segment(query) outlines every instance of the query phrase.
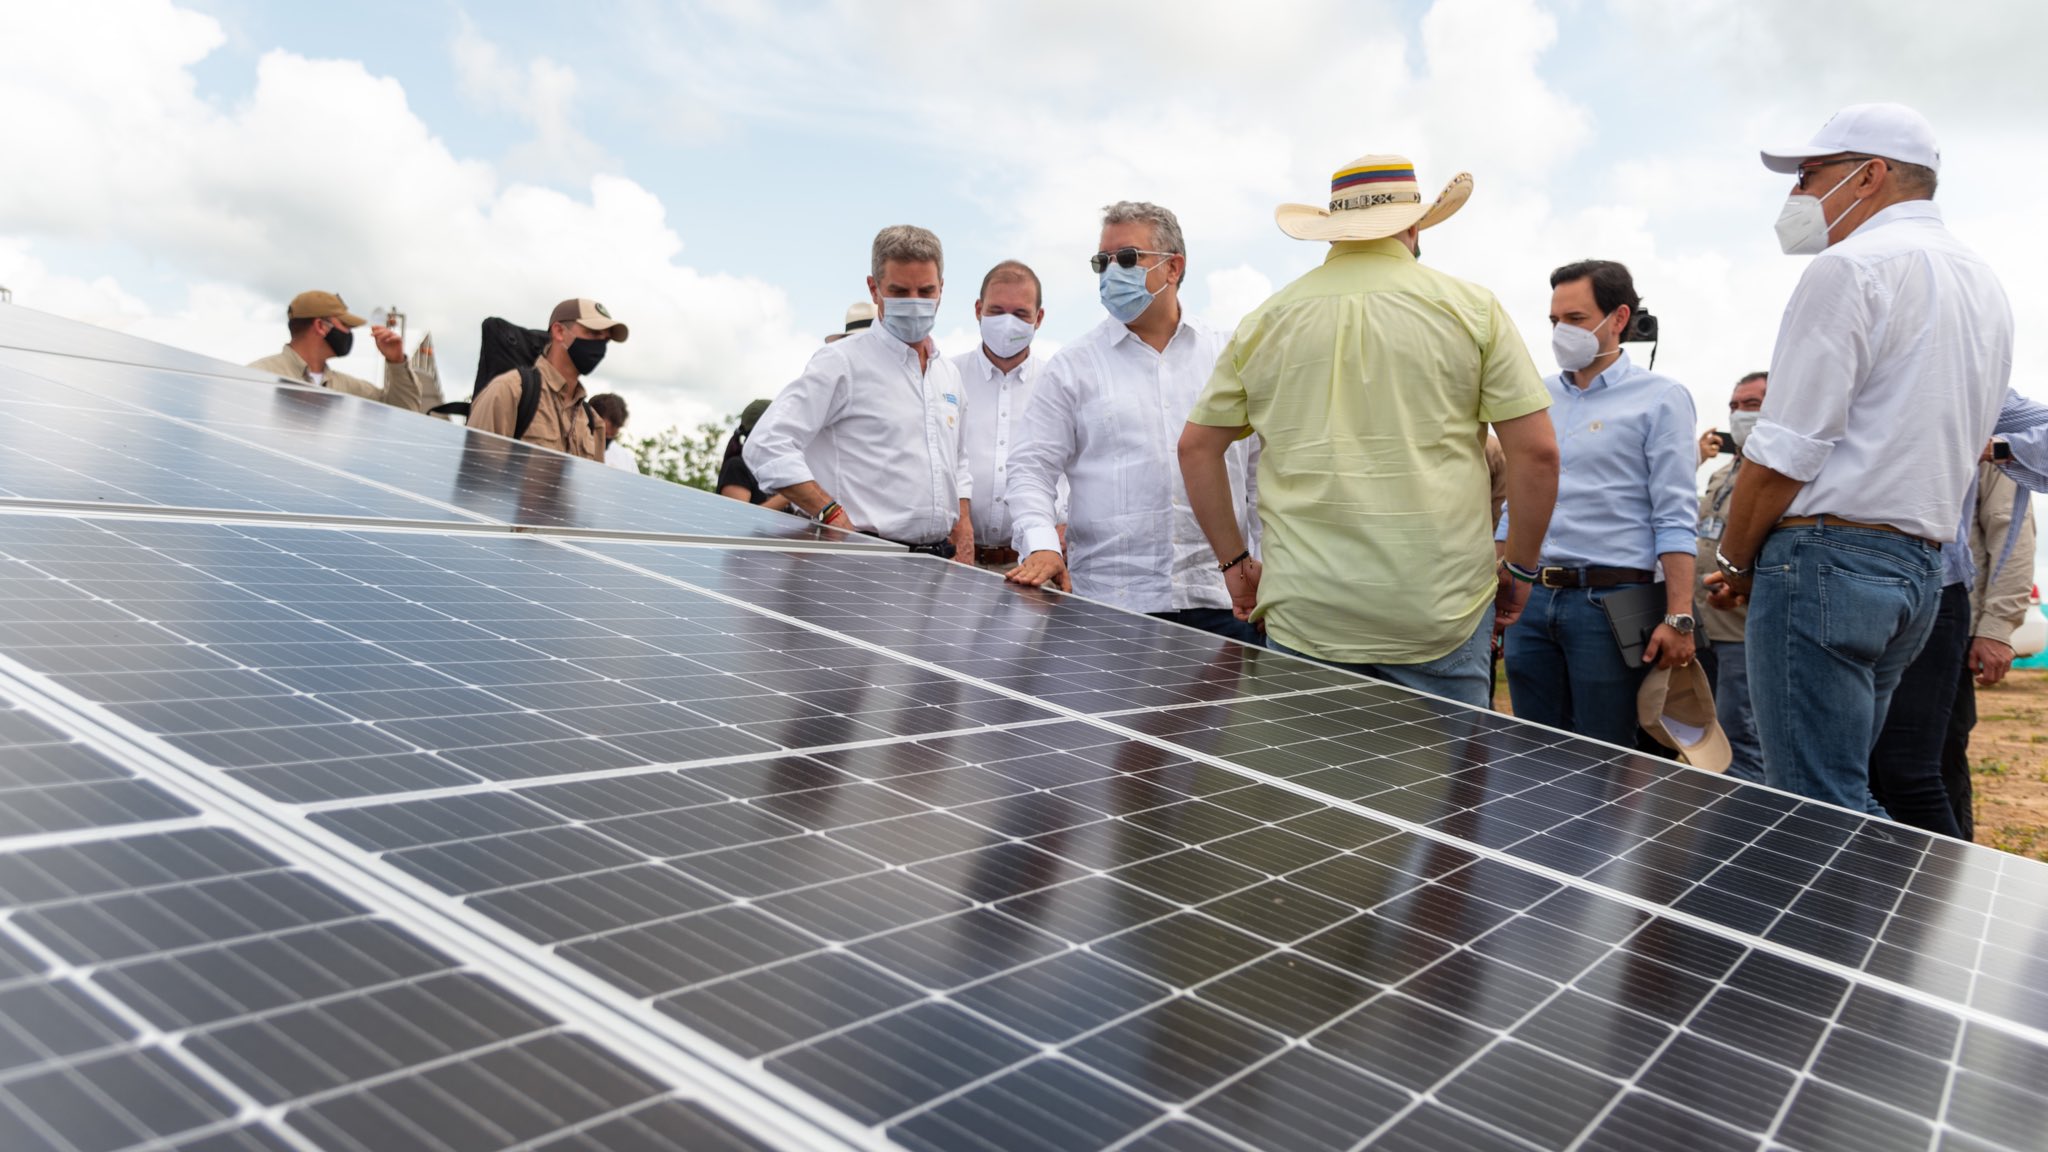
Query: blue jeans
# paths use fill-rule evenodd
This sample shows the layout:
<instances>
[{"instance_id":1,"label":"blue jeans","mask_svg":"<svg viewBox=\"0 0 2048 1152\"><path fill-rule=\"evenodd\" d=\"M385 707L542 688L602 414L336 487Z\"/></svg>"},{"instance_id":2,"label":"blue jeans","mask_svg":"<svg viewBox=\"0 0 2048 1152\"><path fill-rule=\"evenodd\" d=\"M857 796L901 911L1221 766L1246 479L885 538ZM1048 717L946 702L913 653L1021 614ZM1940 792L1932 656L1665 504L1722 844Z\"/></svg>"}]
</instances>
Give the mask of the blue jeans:
<instances>
[{"instance_id":1,"label":"blue jeans","mask_svg":"<svg viewBox=\"0 0 2048 1152\"><path fill-rule=\"evenodd\" d=\"M1731 754L1728 776L1761 784L1765 779L1761 744L1757 733L1750 694L1746 644L1739 642L1722 642L1712 645L1715 663L1713 682L1717 719L1729 742Z\"/></svg>"},{"instance_id":2,"label":"blue jeans","mask_svg":"<svg viewBox=\"0 0 2048 1152\"><path fill-rule=\"evenodd\" d=\"M1504 636L1507 677L1515 717L1633 749L1637 727L1637 694L1650 666L1629 667L1620 650L1601 601L1621 588L1585 589L1555 589L1539 586L1532 589L1523 614Z\"/></svg>"},{"instance_id":3,"label":"blue jeans","mask_svg":"<svg viewBox=\"0 0 2048 1152\"><path fill-rule=\"evenodd\" d=\"M1151 617L1181 624L1257 647L1264 645L1264 636L1251 624L1237 619L1232 610L1225 608L1189 608L1164 612L1148 613Z\"/></svg>"},{"instance_id":4,"label":"blue jeans","mask_svg":"<svg viewBox=\"0 0 2048 1152\"><path fill-rule=\"evenodd\" d=\"M1746 643L1755 718L1765 754L1766 783L1793 793L1875 815L1885 814L1870 790L1870 760L1897 684L1926 642L1935 622L1942 572L1939 550L1924 542L1880 530L1826 525L1775 530L1768 538L1757 563L1748 619Z\"/></svg>"},{"instance_id":5,"label":"blue jeans","mask_svg":"<svg viewBox=\"0 0 2048 1152\"><path fill-rule=\"evenodd\" d=\"M1434 660L1416 664L1345 663L1324 660L1287 647L1267 636L1265 646L1277 651L1483 709L1491 708L1492 666L1490 646L1493 616L1488 610L1473 636L1451 652Z\"/></svg>"}]
</instances>

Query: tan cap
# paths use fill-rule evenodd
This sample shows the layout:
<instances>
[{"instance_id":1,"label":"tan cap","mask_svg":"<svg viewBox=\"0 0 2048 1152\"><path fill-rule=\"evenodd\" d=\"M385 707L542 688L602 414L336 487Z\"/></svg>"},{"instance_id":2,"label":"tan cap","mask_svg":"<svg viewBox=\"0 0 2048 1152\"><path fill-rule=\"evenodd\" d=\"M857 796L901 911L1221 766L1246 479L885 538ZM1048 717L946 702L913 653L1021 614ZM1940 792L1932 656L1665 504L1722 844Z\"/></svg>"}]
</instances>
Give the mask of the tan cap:
<instances>
[{"instance_id":1,"label":"tan cap","mask_svg":"<svg viewBox=\"0 0 2048 1152\"><path fill-rule=\"evenodd\" d=\"M602 304L587 298L576 298L563 301L555 307L550 317L550 324L575 322L592 331L609 331L612 342L623 343L628 340L628 329L625 324L616 320Z\"/></svg>"},{"instance_id":2,"label":"tan cap","mask_svg":"<svg viewBox=\"0 0 2048 1152\"><path fill-rule=\"evenodd\" d=\"M845 315L844 332L849 333L870 327L876 318L876 308L871 300L862 300L850 306Z\"/></svg>"},{"instance_id":3,"label":"tan cap","mask_svg":"<svg viewBox=\"0 0 2048 1152\"><path fill-rule=\"evenodd\" d=\"M338 294L321 291L307 291L295 296L288 307L288 318L292 320L311 319L337 319L350 328L363 326L366 322L363 318L348 311L344 302Z\"/></svg>"},{"instance_id":4,"label":"tan cap","mask_svg":"<svg viewBox=\"0 0 2048 1152\"><path fill-rule=\"evenodd\" d=\"M1640 726L1657 741L1684 754L1687 764L1715 773L1726 772L1733 758L1730 745L1717 720L1714 698L1704 670L1696 660L1676 669L1653 669L1645 679L1638 693L1638 718Z\"/></svg>"}]
</instances>

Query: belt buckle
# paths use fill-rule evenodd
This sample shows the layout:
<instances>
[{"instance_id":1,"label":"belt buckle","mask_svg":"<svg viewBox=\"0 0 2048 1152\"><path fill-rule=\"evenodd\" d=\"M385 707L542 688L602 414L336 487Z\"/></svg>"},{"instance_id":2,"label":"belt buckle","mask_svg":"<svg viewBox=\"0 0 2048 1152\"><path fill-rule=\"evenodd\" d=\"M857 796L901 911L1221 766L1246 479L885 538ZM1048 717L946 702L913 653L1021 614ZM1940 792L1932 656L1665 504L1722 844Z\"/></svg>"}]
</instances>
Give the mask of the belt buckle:
<instances>
[{"instance_id":1,"label":"belt buckle","mask_svg":"<svg viewBox=\"0 0 2048 1152\"><path fill-rule=\"evenodd\" d=\"M1554 574L1566 574L1572 570L1563 566L1543 566L1538 568L1538 584L1546 588L1555 589L1570 586L1551 582Z\"/></svg>"}]
</instances>

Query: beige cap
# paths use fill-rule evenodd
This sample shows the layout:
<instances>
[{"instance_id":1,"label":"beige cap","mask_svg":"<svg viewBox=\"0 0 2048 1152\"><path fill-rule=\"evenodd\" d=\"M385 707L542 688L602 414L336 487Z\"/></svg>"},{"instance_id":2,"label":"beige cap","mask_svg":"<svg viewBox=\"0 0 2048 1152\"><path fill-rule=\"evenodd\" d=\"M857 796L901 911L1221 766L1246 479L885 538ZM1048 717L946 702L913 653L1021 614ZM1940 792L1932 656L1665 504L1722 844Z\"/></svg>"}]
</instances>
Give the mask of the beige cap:
<instances>
[{"instance_id":1,"label":"beige cap","mask_svg":"<svg viewBox=\"0 0 2048 1152\"><path fill-rule=\"evenodd\" d=\"M849 333L870 327L873 323L877 315L875 306L871 300L862 300L850 306L845 315L844 332Z\"/></svg>"},{"instance_id":2,"label":"beige cap","mask_svg":"<svg viewBox=\"0 0 2048 1152\"><path fill-rule=\"evenodd\" d=\"M614 319L602 304L587 298L576 298L563 301L555 307L550 317L550 324L575 322L592 331L608 331L612 342L623 343L628 340L628 329L625 324Z\"/></svg>"},{"instance_id":3,"label":"beige cap","mask_svg":"<svg viewBox=\"0 0 2048 1152\"><path fill-rule=\"evenodd\" d=\"M1368 240L1398 235L1411 227L1430 228L1454 215L1469 198L1473 180L1467 172L1454 176L1433 203L1425 203L1411 161L1399 155L1380 154L1361 157L1333 173L1328 210L1304 204L1286 204L1275 209L1276 222L1285 234L1299 239L1329 241Z\"/></svg>"},{"instance_id":4,"label":"beige cap","mask_svg":"<svg viewBox=\"0 0 2048 1152\"><path fill-rule=\"evenodd\" d=\"M363 318L348 311L344 302L338 294L321 291L307 291L295 296L288 307L288 318L292 320L311 319L337 319L346 326L352 328L363 326L366 322Z\"/></svg>"},{"instance_id":5,"label":"beige cap","mask_svg":"<svg viewBox=\"0 0 2048 1152\"><path fill-rule=\"evenodd\" d=\"M1727 771L1733 756L1726 736L1718 723L1713 695L1705 671L1696 660L1676 669L1652 669L1638 693L1638 717L1641 727L1660 743L1681 752L1691 766L1718 773Z\"/></svg>"}]
</instances>

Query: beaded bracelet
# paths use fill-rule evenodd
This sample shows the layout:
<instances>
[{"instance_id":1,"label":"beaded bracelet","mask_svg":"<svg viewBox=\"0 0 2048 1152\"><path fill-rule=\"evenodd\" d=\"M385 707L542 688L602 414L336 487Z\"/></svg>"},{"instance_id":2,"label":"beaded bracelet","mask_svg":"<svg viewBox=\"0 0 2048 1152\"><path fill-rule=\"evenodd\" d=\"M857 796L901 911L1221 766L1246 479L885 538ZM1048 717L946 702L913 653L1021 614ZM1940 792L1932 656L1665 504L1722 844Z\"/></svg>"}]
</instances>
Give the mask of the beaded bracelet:
<instances>
[{"instance_id":1,"label":"beaded bracelet","mask_svg":"<svg viewBox=\"0 0 2048 1152\"><path fill-rule=\"evenodd\" d=\"M820 524L829 524L835 514L843 512L841 505L836 500L830 502L820 510L817 519Z\"/></svg>"},{"instance_id":2,"label":"beaded bracelet","mask_svg":"<svg viewBox=\"0 0 2048 1152\"><path fill-rule=\"evenodd\" d=\"M1219 564L1219 572L1226 573L1243 562L1251 558L1251 554L1248 549L1227 563Z\"/></svg>"}]
</instances>

